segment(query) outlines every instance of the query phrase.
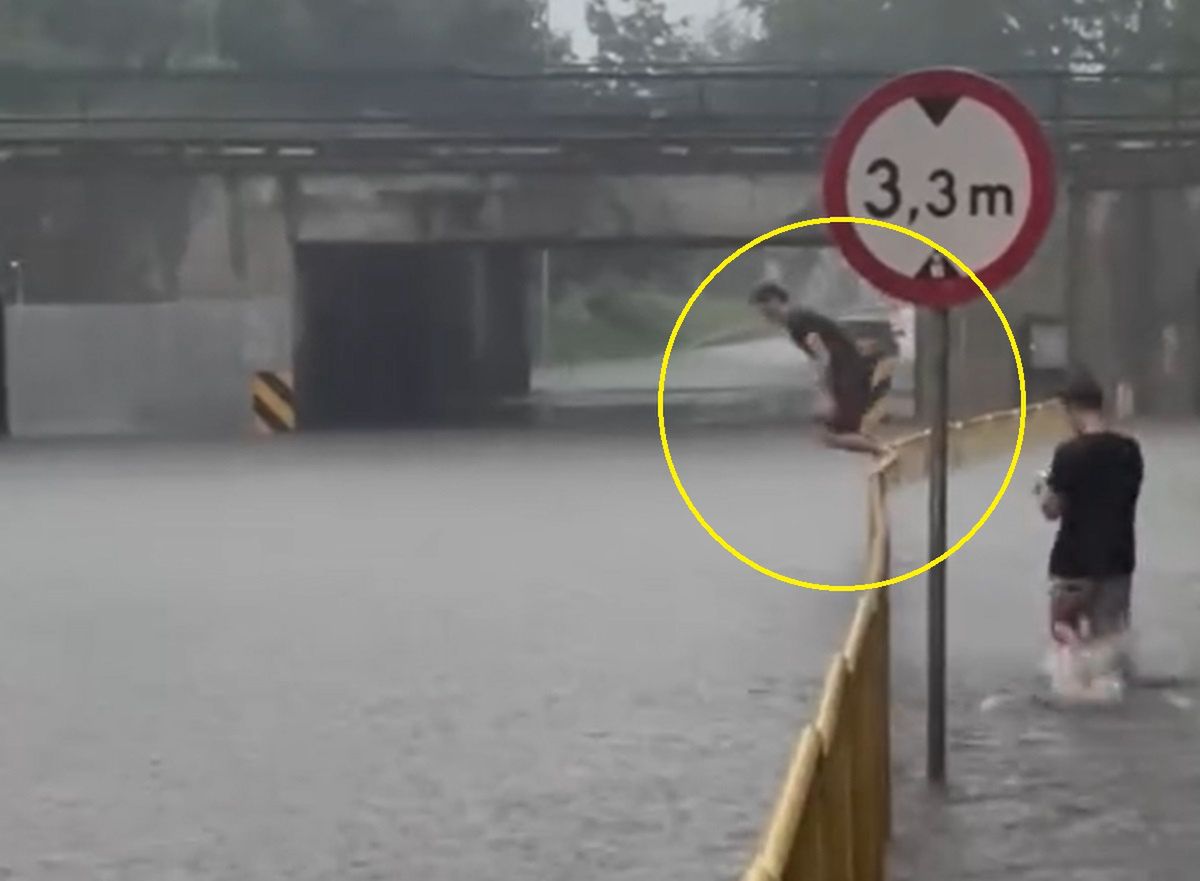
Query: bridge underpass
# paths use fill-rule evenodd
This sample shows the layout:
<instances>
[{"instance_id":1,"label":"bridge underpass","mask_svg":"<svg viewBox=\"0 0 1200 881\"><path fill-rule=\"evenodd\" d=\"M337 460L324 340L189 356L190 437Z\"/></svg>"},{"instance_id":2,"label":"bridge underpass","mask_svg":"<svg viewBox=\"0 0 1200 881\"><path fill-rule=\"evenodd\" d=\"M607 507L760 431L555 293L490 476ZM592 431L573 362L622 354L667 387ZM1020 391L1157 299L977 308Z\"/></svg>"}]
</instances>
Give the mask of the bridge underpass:
<instances>
[{"instance_id":1,"label":"bridge underpass","mask_svg":"<svg viewBox=\"0 0 1200 881\"><path fill-rule=\"evenodd\" d=\"M387 304L350 322L362 327L446 318L426 336L461 352L475 345L474 368L452 358L421 369L448 388L507 363L515 376L524 353L480 355L486 340L502 336L488 331L486 303L522 308L493 267L504 248L645 243L675 246L734 246L770 227L820 213L815 176L823 140L842 111L883 75L814 75L788 71L685 70L663 73L566 71L544 76L336 76L316 95L313 77L182 74L30 74L24 89L0 96L0 191L12 207L0 240L5 258L19 260L25 316L15 315L9 330L17 425L47 422L43 402L70 398L63 385L79 368L65 359L57 377L41 368L22 381L23 364L56 350L75 351L98 317L65 304L181 307L202 312L220 304L235 317L171 317L169 332L189 336L232 321L232 338L212 341L227 368L167 365L171 370L214 383L201 398L223 402L212 424L232 428L245 377L255 369L280 369L317 351L299 336L309 308L333 316L315 291L345 284L323 262L346 264L347 254L372 255L354 285L361 292L370 276L395 291L388 273L440 280L442 298L461 307ZM1189 409L1200 396L1200 315L1190 239L1200 110L1195 77L1118 74L1024 74L1005 77L1041 115L1057 149L1064 180L1057 223L1035 266L1003 298L1018 335L1035 320L1066 322L1073 356L1090 361L1110 386L1132 383L1141 401L1169 413ZM1009 405L1017 394L1006 343L986 305L959 315L959 411ZM122 402L125 424L149 424L176 405L158 388L153 399ZM1193 382L1171 400L1157 401L1151 390L1166 369ZM470 270L458 271L448 249L468 247ZM399 364L362 352L384 375ZM177 404L191 414L208 405L202 401ZM300 285L298 266L317 280ZM342 302L375 302L366 294ZM49 319L34 310L56 306Z\"/></svg>"},{"instance_id":2,"label":"bridge underpass","mask_svg":"<svg viewBox=\"0 0 1200 881\"><path fill-rule=\"evenodd\" d=\"M545 248L705 248L715 258L769 227L819 213L812 174L726 175L613 175L569 178L501 175L313 175L291 187L274 177L175 179L60 176L0 184L18 210L6 218L10 251L21 261L22 304L8 307L13 426L17 433L172 430L206 424L209 431L236 432L245 424L246 378L256 369L297 369L305 386L313 383L312 362L337 372L339 358L318 356L314 333L334 334L337 323L374 331L377 346L385 347L385 326L401 340L413 334L407 357L437 338L440 364L424 370L428 383L473 397L499 390L518 391L527 357L525 323L530 291L537 285L536 256ZM1192 239L1200 224L1199 190L1065 191L1051 234L1031 269L1002 295L1006 314L1023 341L1033 320L1066 323L1073 354L1094 366L1109 387L1132 381L1141 405L1162 413L1190 412L1196 405L1200 311ZM986 303L957 314L959 412L1012 405L1017 392L1007 343ZM164 376L186 376L196 396L150 381L131 366L127 341L102 348L126 326L143 338L143 361ZM204 354L177 365L170 338L195 340ZM401 354L369 356L365 337L355 356L374 360L383 381ZM407 313L386 298L406 292L427 304ZM81 362L85 352L92 363L112 364L112 386ZM792 247L820 246L820 233L786 237ZM1054 375L1032 373L1033 394L1048 392ZM331 386L365 391L371 383L333 380ZM355 272L348 262L355 253L375 262ZM83 394L74 391L82 374L96 384ZM488 385L498 366L510 372L500 385ZM429 321L419 335L410 320ZM374 277L379 296L365 292Z\"/></svg>"},{"instance_id":3,"label":"bridge underpass","mask_svg":"<svg viewBox=\"0 0 1200 881\"><path fill-rule=\"evenodd\" d=\"M542 251L586 248L633 260L651 250L709 249L718 260L762 231L817 212L819 183L811 174L777 173L731 175L605 175L561 174L313 175L297 180L293 196L280 210L290 210L298 272L299 339L295 363L302 425L314 427L378 420L391 413L390 422L435 417L530 391L530 307L538 280L536 261ZM802 230L778 240L784 247L821 247L827 244L825 230ZM676 292L681 306L692 284Z\"/></svg>"},{"instance_id":4,"label":"bridge underpass","mask_svg":"<svg viewBox=\"0 0 1200 881\"><path fill-rule=\"evenodd\" d=\"M369 244L302 244L297 247L299 341L294 355L298 421L302 429L387 426L468 414L491 399L528 393L531 370L527 310L530 259L520 249L505 247L420 246Z\"/></svg>"},{"instance_id":5,"label":"bridge underpass","mask_svg":"<svg viewBox=\"0 0 1200 881\"><path fill-rule=\"evenodd\" d=\"M674 319L696 282L734 248L601 244L540 248L511 245L427 245L339 242L297 243L296 345L293 359L300 425L307 429L396 425L556 410L572 398L576 406L600 402L583 389L625 392L649 407L657 377L657 360ZM717 280L694 310L678 345L685 354L673 370L669 397L694 400L701 390L725 389L727 395L777 395L783 392L774 337L758 369L749 363L722 373L716 362L726 354L734 355L766 329L744 300L772 257L795 250L797 242L752 256ZM856 289L844 302L859 302L859 309L887 315L887 304L863 294L856 279L843 270L832 251L822 249L807 277L823 269L818 290L804 291L810 305L829 302L832 290ZM610 267L604 293L588 294L556 270L578 262ZM786 344L787 391L808 394L810 380L803 360ZM712 368L688 364L686 352L695 345L711 353ZM639 266L674 266L670 279L639 278ZM533 391L539 392L534 411L519 405ZM541 382L534 382L534 366L542 363Z\"/></svg>"},{"instance_id":6,"label":"bridge underpass","mask_svg":"<svg viewBox=\"0 0 1200 881\"><path fill-rule=\"evenodd\" d=\"M295 369L303 426L378 424L388 411L392 422L423 421L527 390L529 380L528 303L537 280L536 258L544 249L715 249L713 262L763 230L815 212L816 182L811 174L677 175L513 175L509 174L341 175L138 178L128 174L63 174L0 178L0 187L24 208L10 219L10 252L20 255L22 293L11 323L14 430L21 434L89 432L125 420L131 431L193 426L206 409L226 432L244 423L246 378L257 369ZM98 384L106 371L88 371L77 353L88 350L92 363L130 362L127 340L107 351L101 344L149 309L164 326L137 330L150 362L172 348L163 337L213 337L211 364L159 365L159 374L188 376L190 385L209 388L200 401L115 368L113 389ZM825 234L804 231L783 240L788 248L825 245ZM73 392L82 373L98 378L85 396ZM98 412L106 399L117 417Z\"/></svg>"}]
</instances>

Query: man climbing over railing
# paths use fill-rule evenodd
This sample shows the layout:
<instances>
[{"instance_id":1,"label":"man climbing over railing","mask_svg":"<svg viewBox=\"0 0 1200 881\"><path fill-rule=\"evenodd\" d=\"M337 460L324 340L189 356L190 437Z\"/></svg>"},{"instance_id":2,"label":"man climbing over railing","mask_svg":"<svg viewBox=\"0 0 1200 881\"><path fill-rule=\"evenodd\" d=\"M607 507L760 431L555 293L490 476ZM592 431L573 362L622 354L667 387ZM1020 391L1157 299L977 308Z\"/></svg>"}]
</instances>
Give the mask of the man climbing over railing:
<instances>
[{"instance_id":1,"label":"man climbing over railing","mask_svg":"<svg viewBox=\"0 0 1200 881\"><path fill-rule=\"evenodd\" d=\"M876 369L881 360L881 353L862 350L835 321L810 309L791 304L788 292L773 281L758 286L751 295L751 301L769 322L786 330L795 344L809 357L820 365L825 400L823 406L826 444L833 448L882 456L889 448L870 434L866 419L887 392L889 383L875 383Z\"/></svg>"}]
</instances>

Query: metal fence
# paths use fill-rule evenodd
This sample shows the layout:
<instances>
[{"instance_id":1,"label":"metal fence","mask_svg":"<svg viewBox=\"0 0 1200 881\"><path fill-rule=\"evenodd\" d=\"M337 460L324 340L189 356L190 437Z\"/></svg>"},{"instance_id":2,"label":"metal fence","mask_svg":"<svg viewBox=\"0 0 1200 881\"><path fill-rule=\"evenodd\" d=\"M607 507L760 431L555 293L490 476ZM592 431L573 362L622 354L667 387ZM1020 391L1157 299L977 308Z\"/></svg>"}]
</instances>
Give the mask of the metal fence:
<instances>
[{"instance_id":1,"label":"metal fence","mask_svg":"<svg viewBox=\"0 0 1200 881\"><path fill-rule=\"evenodd\" d=\"M881 881L886 877L887 845L891 832L890 615L887 588L862 596L843 647L832 659L816 720L803 730L773 812L743 881ZM929 434L925 432L899 441L894 454L873 470L868 479L868 509L865 581L871 583L890 577L890 535L887 500L889 489L928 478ZM988 414L950 426L951 463L957 467L1010 453L1016 438L1019 409ZM1024 443L1051 441L1064 433L1058 404L1047 402L1028 408Z\"/></svg>"}]
</instances>

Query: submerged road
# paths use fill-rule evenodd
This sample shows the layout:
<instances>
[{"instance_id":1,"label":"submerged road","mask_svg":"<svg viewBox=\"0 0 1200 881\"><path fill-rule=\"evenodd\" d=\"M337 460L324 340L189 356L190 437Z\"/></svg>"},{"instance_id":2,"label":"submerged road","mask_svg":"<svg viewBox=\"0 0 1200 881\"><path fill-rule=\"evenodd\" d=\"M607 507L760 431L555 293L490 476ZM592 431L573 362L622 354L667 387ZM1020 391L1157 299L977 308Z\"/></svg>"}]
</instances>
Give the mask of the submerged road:
<instances>
[{"instance_id":1,"label":"submerged road","mask_svg":"<svg viewBox=\"0 0 1200 881\"><path fill-rule=\"evenodd\" d=\"M720 550L695 523L670 485L655 435L515 430L203 445L108 444L7 446L0 455L6 557L0 589L0 877L8 881L123 881L431 878L726 879L740 871L767 812L796 734L849 616L853 598L791 589L755 575ZM850 580L860 572L863 461L818 448L813 437L791 429L679 433L674 453L695 500L726 537L767 565L816 580Z\"/></svg>"},{"instance_id":2,"label":"submerged road","mask_svg":"<svg viewBox=\"0 0 1200 881\"><path fill-rule=\"evenodd\" d=\"M1037 470L1049 463L1049 448L1027 450L1011 490L982 531L949 564L949 786L946 794L930 793L924 782L924 591L919 583L897 587L894 597L896 646L894 726L897 733L896 838L891 877L901 881L972 879L979 881L1163 881L1194 877L1200 854L1200 814L1195 797L1200 778L1200 650L1200 554L1197 550L1197 515L1200 511L1200 426L1192 424L1134 426L1143 444L1147 475L1139 510L1139 565L1134 584L1133 609L1138 665L1155 686L1132 690L1122 705L1109 708L1053 708L1034 701L1044 690L1039 669L1047 646L1045 565L1055 530L1035 509L1030 490ZM1008 464L997 462L955 474L951 502L955 538L965 532L986 507ZM897 495L892 506L898 564L908 567L924 561L924 489L914 488Z\"/></svg>"}]
</instances>

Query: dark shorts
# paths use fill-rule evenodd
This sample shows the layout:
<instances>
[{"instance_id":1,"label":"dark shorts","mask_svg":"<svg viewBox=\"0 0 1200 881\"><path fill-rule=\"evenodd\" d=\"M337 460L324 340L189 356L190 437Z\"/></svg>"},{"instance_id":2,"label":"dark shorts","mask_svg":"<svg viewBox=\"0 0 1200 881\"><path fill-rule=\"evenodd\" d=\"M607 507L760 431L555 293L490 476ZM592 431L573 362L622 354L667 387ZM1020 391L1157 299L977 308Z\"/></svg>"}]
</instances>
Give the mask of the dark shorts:
<instances>
[{"instance_id":1,"label":"dark shorts","mask_svg":"<svg viewBox=\"0 0 1200 881\"><path fill-rule=\"evenodd\" d=\"M1051 622L1052 632L1055 624L1067 624L1078 634L1085 619L1091 636L1100 638L1120 634L1128 629L1130 617L1131 576L1116 576L1100 579L1074 579L1054 578L1051 585Z\"/></svg>"},{"instance_id":2,"label":"dark shorts","mask_svg":"<svg viewBox=\"0 0 1200 881\"><path fill-rule=\"evenodd\" d=\"M867 409L866 403L835 401L833 413L823 421L825 426L833 434L856 434L861 432L863 420Z\"/></svg>"},{"instance_id":3,"label":"dark shorts","mask_svg":"<svg viewBox=\"0 0 1200 881\"><path fill-rule=\"evenodd\" d=\"M887 374L876 382L876 370L882 359L854 355L854 358L844 358L834 365L827 378L829 393L834 403L833 411L823 423L833 434L857 434L863 431L863 422L877 402L887 395L893 384Z\"/></svg>"},{"instance_id":4,"label":"dark shorts","mask_svg":"<svg viewBox=\"0 0 1200 881\"><path fill-rule=\"evenodd\" d=\"M867 362L861 361L843 365L833 372L829 382L831 395L833 402L833 412L824 421L826 428L834 434L855 434L861 432L864 418L873 403L870 368Z\"/></svg>"}]
</instances>

